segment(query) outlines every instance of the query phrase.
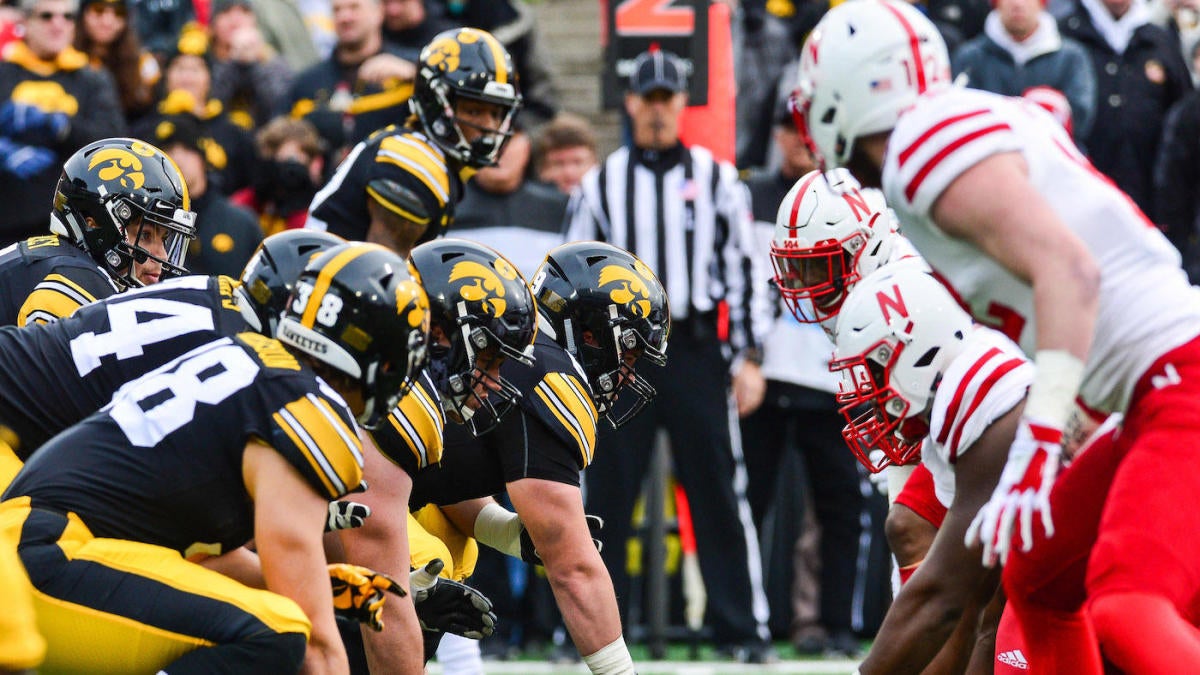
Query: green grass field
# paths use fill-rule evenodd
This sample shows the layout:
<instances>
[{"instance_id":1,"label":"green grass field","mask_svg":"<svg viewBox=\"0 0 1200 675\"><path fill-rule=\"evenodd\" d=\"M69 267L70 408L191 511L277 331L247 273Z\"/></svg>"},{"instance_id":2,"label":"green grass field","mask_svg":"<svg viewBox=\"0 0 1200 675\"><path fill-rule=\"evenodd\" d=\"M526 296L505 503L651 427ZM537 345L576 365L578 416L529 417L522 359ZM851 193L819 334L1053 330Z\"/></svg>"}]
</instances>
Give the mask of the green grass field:
<instances>
[{"instance_id":1,"label":"green grass field","mask_svg":"<svg viewBox=\"0 0 1200 675\"><path fill-rule=\"evenodd\" d=\"M766 665L747 665L720 659L710 647L701 647L696 660L690 660L688 646L681 644L669 645L665 660L649 660L648 650L642 645L633 645L631 649L639 675L741 675L754 673L789 675L849 675L855 671L858 661L845 659L827 659L797 656L786 642L776 644L780 659L777 663ZM488 675L585 675L589 672L582 663L565 665L540 661L528 656L508 661L485 661L484 672ZM429 675L442 675L442 668L435 662L429 665Z\"/></svg>"}]
</instances>

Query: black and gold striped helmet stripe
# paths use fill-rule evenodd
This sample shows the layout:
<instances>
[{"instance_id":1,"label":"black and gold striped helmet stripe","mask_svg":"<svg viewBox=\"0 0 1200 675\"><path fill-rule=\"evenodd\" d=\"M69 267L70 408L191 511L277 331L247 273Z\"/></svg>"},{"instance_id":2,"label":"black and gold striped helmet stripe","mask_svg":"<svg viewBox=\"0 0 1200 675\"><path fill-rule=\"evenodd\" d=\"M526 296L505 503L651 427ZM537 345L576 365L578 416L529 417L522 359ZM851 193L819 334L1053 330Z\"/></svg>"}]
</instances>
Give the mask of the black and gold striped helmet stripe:
<instances>
[{"instance_id":1,"label":"black and gold striped helmet stripe","mask_svg":"<svg viewBox=\"0 0 1200 675\"><path fill-rule=\"evenodd\" d=\"M328 291L334 276L342 269L353 260L373 250L373 247L363 245L348 247L340 253L320 270L301 319L301 323L304 327L313 328L315 324L316 316L321 305L323 298Z\"/></svg>"}]
</instances>

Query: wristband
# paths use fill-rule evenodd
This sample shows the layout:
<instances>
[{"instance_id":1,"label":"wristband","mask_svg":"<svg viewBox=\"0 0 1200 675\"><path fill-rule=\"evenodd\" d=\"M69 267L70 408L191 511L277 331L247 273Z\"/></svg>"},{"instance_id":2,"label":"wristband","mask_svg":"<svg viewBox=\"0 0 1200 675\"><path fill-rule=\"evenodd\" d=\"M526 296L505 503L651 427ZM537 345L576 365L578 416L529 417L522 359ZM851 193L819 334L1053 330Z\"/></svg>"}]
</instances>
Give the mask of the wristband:
<instances>
[{"instance_id":1,"label":"wristband","mask_svg":"<svg viewBox=\"0 0 1200 675\"><path fill-rule=\"evenodd\" d=\"M476 540L485 545L515 558L521 559L521 547L520 534L523 526L517 514L508 510L493 501L487 505L479 512L474 523L474 536Z\"/></svg>"},{"instance_id":2,"label":"wristband","mask_svg":"<svg viewBox=\"0 0 1200 675\"><path fill-rule=\"evenodd\" d=\"M1023 416L1047 424L1052 425L1061 430L1065 427L1073 407L1075 398L1083 379L1084 363L1077 357L1064 350L1038 350L1034 360L1036 374L1026 400Z\"/></svg>"},{"instance_id":3,"label":"wristband","mask_svg":"<svg viewBox=\"0 0 1200 675\"><path fill-rule=\"evenodd\" d=\"M582 657L583 661L593 675L630 675L635 673L633 661L629 651L622 637L618 637L616 640L593 653Z\"/></svg>"}]
</instances>

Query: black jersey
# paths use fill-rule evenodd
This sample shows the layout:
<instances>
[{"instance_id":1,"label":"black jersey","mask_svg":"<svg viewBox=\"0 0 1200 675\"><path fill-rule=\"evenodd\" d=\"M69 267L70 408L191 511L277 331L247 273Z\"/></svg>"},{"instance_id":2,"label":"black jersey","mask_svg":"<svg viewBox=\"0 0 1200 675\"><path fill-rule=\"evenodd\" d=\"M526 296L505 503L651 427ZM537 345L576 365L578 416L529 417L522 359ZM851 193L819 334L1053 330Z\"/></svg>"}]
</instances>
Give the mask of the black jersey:
<instances>
[{"instance_id":1,"label":"black jersey","mask_svg":"<svg viewBox=\"0 0 1200 675\"><path fill-rule=\"evenodd\" d=\"M376 430L370 433L381 454L413 476L421 469L440 463L443 451L445 419L439 394L427 372L423 371L410 390L389 415L385 424L380 424Z\"/></svg>"},{"instance_id":2,"label":"black jersey","mask_svg":"<svg viewBox=\"0 0 1200 675\"><path fill-rule=\"evenodd\" d=\"M0 252L0 320L0 326L23 326L27 324L52 322L59 318L70 315L81 306L117 293L118 289L108 274L96 264L86 252L60 236L52 234L34 237L13 244Z\"/></svg>"},{"instance_id":3,"label":"black jersey","mask_svg":"<svg viewBox=\"0 0 1200 675\"><path fill-rule=\"evenodd\" d=\"M47 325L0 329L0 423L15 434L17 456L24 460L46 440L107 404L120 386L213 339L249 330L235 299L237 281L227 277L186 276L127 292L83 307L66 319Z\"/></svg>"},{"instance_id":4,"label":"black jersey","mask_svg":"<svg viewBox=\"0 0 1200 675\"><path fill-rule=\"evenodd\" d=\"M275 449L292 464L319 495L332 501L361 484L362 456L355 421L342 398L278 342L253 332L215 340L120 388L111 403L50 441L27 463L3 497L29 496L33 507L78 514L95 536L139 541L171 548L186 556L198 553L217 555L245 544L253 535L253 506L243 481L242 464L245 445L255 438Z\"/></svg>"},{"instance_id":5,"label":"black jersey","mask_svg":"<svg viewBox=\"0 0 1200 675\"><path fill-rule=\"evenodd\" d=\"M423 243L441 235L452 220L454 206L463 196L463 184L474 170L465 168L458 172L449 169L445 155L439 147L421 132L400 126L389 126L375 132L365 140L357 144L341 163L327 184L318 192L310 206L306 227L327 230L350 241L364 240L370 220L367 205L367 185L373 175L375 163L389 163L416 178L428 190L434 194L446 214L444 222L436 226L431 224L417 243Z\"/></svg>"},{"instance_id":6,"label":"black jersey","mask_svg":"<svg viewBox=\"0 0 1200 675\"><path fill-rule=\"evenodd\" d=\"M450 424L445 431L445 447L441 464L415 474L410 506L416 508L429 503L446 504L502 492L506 483L525 478L543 479L579 486L579 472L591 463L595 446L597 415L586 378L576 360L541 330L534 343L535 364L529 367L508 359L501 367L500 374L521 391L516 410L509 411L495 428L479 437L473 437L466 426Z\"/></svg>"}]
</instances>

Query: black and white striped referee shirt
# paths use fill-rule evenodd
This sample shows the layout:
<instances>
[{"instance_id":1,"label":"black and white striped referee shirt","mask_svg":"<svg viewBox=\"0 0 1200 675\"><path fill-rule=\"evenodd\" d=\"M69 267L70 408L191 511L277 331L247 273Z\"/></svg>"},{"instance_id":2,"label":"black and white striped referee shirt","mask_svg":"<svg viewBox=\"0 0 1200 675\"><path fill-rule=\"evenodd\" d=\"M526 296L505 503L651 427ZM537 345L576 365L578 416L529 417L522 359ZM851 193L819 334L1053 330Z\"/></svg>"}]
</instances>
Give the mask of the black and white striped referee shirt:
<instances>
[{"instance_id":1,"label":"black and white striped referee shirt","mask_svg":"<svg viewBox=\"0 0 1200 675\"><path fill-rule=\"evenodd\" d=\"M574 195L566 240L602 240L633 252L655 271L667 291L672 317L676 321L715 311L722 300L726 301L729 321L728 341L734 355L748 348L758 349L772 318L766 290L753 281L766 274L757 268L766 264L766 252L756 252L749 192L731 164L717 162L707 148L677 146L662 152L624 146L609 155L603 164L589 171Z\"/></svg>"}]
</instances>

